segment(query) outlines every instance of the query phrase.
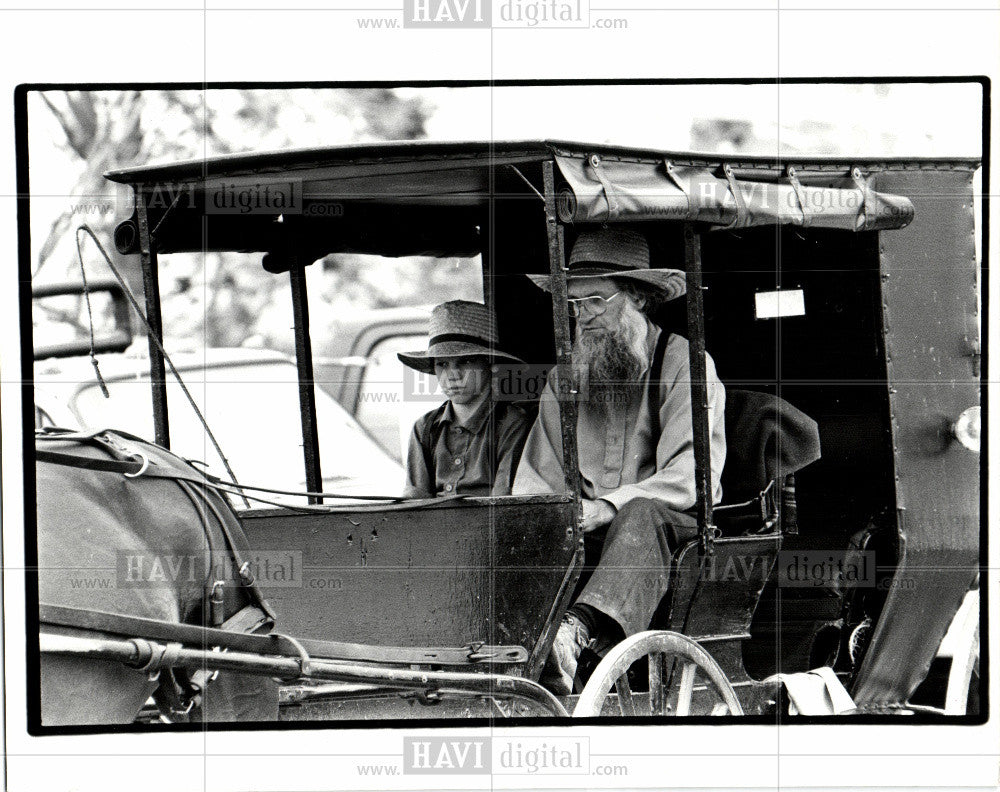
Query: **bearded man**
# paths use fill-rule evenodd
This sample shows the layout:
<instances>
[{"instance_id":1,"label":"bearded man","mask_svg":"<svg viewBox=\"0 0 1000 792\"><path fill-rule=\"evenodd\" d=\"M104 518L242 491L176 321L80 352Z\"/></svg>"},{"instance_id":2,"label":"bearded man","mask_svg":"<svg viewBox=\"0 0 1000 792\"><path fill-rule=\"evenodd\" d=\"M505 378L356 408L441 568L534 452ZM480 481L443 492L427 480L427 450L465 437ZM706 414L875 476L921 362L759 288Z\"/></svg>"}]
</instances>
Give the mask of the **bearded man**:
<instances>
[{"instance_id":1,"label":"bearded man","mask_svg":"<svg viewBox=\"0 0 1000 792\"><path fill-rule=\"evenodd\" d=\"M657 304L685 294L684 272L671 269L650 269L649 247L643 235L629 229L614 227L580 233L573 247L567 274L571 313L576 319L573 361L579 373L577 434L586 560L573 604L563 618L540 681L559 696L570 694L582 648L605 649L628 635L646 630L668 586L668 570L673 550L697 534L695 477L688 342L683 337L663 331L647 318ZM530 431L514 481L513 494L550 493L564 490L561 435L557 398L549 381L541 395L538 418ZM707 392L713 502L721 502L721 474L726 454L724 419L725 392L712 360L706 354ZM548 276L529 276L540 288L549 289Z\"/></svg>"}]
</instances>

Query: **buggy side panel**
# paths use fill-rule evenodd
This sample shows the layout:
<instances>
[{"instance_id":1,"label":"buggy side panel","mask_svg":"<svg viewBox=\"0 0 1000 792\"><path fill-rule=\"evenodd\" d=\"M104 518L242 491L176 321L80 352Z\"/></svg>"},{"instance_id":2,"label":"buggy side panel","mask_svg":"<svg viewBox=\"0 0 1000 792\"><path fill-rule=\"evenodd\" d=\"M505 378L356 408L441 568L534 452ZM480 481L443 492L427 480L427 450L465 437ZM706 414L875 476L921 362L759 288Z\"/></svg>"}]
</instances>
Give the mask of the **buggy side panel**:
<instances>
[{"instance_id":1,"label":"buggy side panel","mask_svg":"<svg viewBox=\"0 0 1000 792\"><path fill-rule=\"evenodd\" d=\"M749 638L751 622L763 589L775 564L782 539L779 533L759 536L724 537L715 541L713 555L700 555L697 540L691 541L679 550L675 557L671 572L671 588L656 616L654 627L680 632L698 640L708 638L707 647L719 663L732 683L743 683L750 679L743 665L742 644Z\"/></svg>"},{"instance_id":2,"label":"buggy side panel","mask_svg":"<svg viewBox=\"0 0 1000 792\"><path fill-rule=\"evenodd\" d=\"M975 577L979 564L980 457L951 439L950 425L965 409L980 404L973 201L971 188L972 168L957 166L947 169L884 172L879 176L878 188L910 196L917 216L909 227L880 235L880 258L898 513L901 555L872 642L851 694L861 708L904 702L923 679L952 618Z\"/></svg>"},{"instance_id":3,"label":"buggy side panel","mask_svg":"<svg viewBox=\"0 0 1000 792\"><path fill-rule=\"evenodd\" d=\"M373 644L373 659L378 659L377 645L459 647L472 642L522 646L530 652L539 642L559 596L568 597L574 578L577 544L573 537L573 503L553 498L505 498L446 502L408 511L346 510L323 514L276 512L242 514L250 545L263 558L295 557L301 566L295 582L260 579L261 588L277 613L277 630L297 637Z\"/></svg>"}]
</instances>

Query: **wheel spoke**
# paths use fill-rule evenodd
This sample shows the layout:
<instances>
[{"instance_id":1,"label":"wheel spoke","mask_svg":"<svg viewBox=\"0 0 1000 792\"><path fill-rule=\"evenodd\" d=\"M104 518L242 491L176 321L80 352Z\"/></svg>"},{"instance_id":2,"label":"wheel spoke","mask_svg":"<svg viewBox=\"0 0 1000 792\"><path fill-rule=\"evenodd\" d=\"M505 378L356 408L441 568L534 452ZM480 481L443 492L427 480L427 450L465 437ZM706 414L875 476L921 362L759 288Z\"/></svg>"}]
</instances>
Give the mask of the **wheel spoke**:
<instances>
[{"instance_id":1,"label":"wheel spoke","mask_svg":"<svg viewBox=\"0 0 1000 792\"><path fill-rule=\"evenodd\" d=\"M697 666L695 663L688 662L683 665L678 693L677 712L677 716L686 716L690 714L690 710L693 693L693 689Z\"/></svg>"},{"instance_id":2,"label":"wheel spoke","mask_svg":"<svg viewBox=\"0 0 1000 792\"><path fill-rule=\"evenodd\" d=\"M655 652L648 656L648 685L651 715L658 716L667 714L667 693L663 679L663 674L665 662L665 657L663 653Z\"/></svg>"},{"instance_id":3,"label":"wheel spoke","mask_svg":"<svg viewBox=\"0 0 1000 792\"><path fill-rule=\"evenodd\" d=\"M618 697L621 713L625 716L634 717L636 714L632 692L627 676L627 671L617 678L615 682L615 687Z\"/></svg>"}]
</instances>

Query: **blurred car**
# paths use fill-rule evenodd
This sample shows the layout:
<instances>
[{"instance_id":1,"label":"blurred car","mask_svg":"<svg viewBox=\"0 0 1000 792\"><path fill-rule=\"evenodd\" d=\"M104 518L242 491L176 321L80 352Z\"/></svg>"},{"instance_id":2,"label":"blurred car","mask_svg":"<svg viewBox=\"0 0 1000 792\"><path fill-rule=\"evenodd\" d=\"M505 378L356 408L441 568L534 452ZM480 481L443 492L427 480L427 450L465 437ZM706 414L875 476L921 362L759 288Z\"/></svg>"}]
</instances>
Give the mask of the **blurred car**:
<instances>
[{"instance_id":1,"label":"blurred car","mask_svg":"<svg viewBox=\"0 0 1000 792\"><path fill-rule=\"evenodd\" d=\"M329 394L351 413L384 451L398 461L404 459L413 424L422 415L440 405L445 397L438 387L436 379L405 368L395 353L428 348L427 330L431 312L431 306L378 309L352 320L341 321L325 342L316 346L320 351L314 361L314 371L317 388Z\"/></svg>"},{"instance_id":2,"label":"blurred car","mask_svg":"<svg viewBox=\"0 0 1000 792\"><path fill-rule=\"evenodd\" d=\"M220 445L238 481L270 488L305 491L297 374L295 362L277 351L254 349L208 348L170 354L171 358ZM149 363L140 342L124 353L100 354L97 359L110 396L104 397L88 356L36 360L34 382L36 427L53 426L90 429L117 428L150 440L154 436L150 395ZM404 473L401 465L383 450L338 402L320 389L315 392L324 490L349 495L399 495L403 489ZM171 449L183 457L203 461L214 475L229 478L223 463L179 385L168 371L167 382ZM305 502L298 497L262 495L279 502Z\"/></svg>"}]
</instances>

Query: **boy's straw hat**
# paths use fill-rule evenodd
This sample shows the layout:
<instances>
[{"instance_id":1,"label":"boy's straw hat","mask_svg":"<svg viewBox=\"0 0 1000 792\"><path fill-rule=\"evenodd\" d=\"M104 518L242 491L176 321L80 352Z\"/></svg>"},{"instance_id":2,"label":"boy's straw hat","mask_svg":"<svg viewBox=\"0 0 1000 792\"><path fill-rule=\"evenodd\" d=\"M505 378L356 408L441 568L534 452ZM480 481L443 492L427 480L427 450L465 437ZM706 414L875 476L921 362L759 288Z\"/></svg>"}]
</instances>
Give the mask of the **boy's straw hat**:
<instances>
[{"instance_id":1,"label":"boy's straw hat","mask_svg":"<svg viewBox=\"0 0 1000 792\"><path fill-rule=\"evenodd\" d=\"M426 352L417 351L397 354L398 358L407 366L425 373L434 373L435 359L474 356L485 356L497 361L526 365L521 359L496 349L497 334L494 316L483 303L461 300L455 300L438 305L433 310L430 321L428 348Z\"/></svg>"}]
</instances>

